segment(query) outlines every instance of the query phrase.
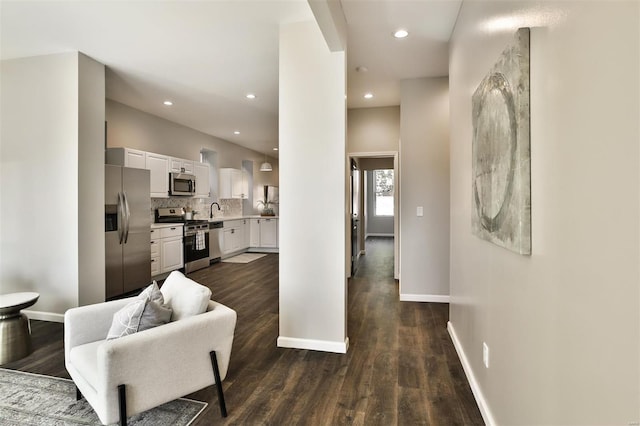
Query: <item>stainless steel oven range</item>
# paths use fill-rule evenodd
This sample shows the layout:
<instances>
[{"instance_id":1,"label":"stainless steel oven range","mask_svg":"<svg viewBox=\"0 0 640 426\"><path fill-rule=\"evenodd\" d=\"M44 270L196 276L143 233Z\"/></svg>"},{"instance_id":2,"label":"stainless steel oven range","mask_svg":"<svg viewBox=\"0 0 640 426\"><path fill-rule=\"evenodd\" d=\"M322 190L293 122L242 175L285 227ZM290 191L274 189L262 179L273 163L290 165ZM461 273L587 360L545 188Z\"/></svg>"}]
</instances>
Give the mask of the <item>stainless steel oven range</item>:
<instances>
[{"instance_id":1,"label":"stainless steel oven range","mask_svg":"<svg viewBox=\"0 0 640 426\"><path fill-rule=\"evenodd\" d=\"M209 250L210 246L209 237L209 224L207 220L185 220L182 208L158 208L155 214L155 223L184 223L183 240L184 270L186 274L209 266Z\"/></svg>"},{"instance_id":2,"label":"stainless steel oven range","mask_svg":"<svg viewBox=\"0 0 640 426\"><path fill-rule=\"evenodd\" d=\"M184 245L184 250L185 272L187 274L196 270L209 267L209 225L207 220L190 220L185 222L183 239Z\"/></svg>"}]
</instances>

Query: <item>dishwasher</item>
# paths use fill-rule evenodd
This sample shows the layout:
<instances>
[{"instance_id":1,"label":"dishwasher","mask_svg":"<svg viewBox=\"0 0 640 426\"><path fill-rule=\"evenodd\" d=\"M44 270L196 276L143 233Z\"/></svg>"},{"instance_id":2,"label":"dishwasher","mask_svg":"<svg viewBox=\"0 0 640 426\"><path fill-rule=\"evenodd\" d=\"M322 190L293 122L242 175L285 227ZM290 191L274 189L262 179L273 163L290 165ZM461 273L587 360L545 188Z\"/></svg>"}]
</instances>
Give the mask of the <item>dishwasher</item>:
<instances>
[{"instance_id":1,"label":"dishwasher","mask_svg":"<svg viewBox=\"0 0 640 426\"><path fill-rule=\"evenodd\" d=\"M223 221L216 221L214 222L209 222L209 260L210 264L213 263L221 261L221 254L220 239L219 235L223 226Z\"/></svg>"}]
</instances>

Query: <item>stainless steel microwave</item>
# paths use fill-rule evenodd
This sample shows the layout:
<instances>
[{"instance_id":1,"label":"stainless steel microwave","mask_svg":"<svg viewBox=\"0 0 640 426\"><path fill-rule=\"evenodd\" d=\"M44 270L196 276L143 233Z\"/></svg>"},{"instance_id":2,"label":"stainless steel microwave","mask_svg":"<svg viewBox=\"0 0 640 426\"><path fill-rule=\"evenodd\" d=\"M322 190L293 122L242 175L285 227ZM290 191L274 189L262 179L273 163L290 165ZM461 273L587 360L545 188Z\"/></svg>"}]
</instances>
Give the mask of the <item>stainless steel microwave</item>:
<instances>
[{"instance_id":1,"label":"stainless steel microwave","mask_svg":"<svg viewBox=\"0 0 640 426\"><path fill-rule=\"evenodd\" d=\"M169 192L170 195L179 196L191 196L195 195L196 189L196 178L194 175L183 173L177 173L173 172L170 173Z\"/></svg>"}]
</instances>

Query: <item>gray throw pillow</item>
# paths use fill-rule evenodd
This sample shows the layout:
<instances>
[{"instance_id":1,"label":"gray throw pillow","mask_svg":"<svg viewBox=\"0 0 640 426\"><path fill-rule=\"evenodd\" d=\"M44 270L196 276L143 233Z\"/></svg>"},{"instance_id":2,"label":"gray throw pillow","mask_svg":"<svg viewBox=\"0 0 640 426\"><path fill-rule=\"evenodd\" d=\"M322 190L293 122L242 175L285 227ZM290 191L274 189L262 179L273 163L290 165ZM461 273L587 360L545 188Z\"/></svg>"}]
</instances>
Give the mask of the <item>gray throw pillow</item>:
<instances>
[{"instance_id":1,"label":"gray throw pillow","mask_svg":"<svg viewBox=\"0 0 640 426\"><path fill-rule=\"evenodd\" d=\"M147 299L139 299L129 303L114 314L113 320L107 336L107 340L113 339L136 333L138 331L141 318L144 310L147 303Z\"/></svg>"},{"instance_id":2,"label":"gray throw pillow","mask_svg":"<svg viewBox=\"0 0 640 426\"><path fill-rule=\"evenodd\" d=\"M141 317L138 329L139 332L165 324L169 322L173 311L165 305L162 304L155 301L149 300L146 304Z\"/></svg>"},{"instance_id":3,"label":"gray throw pillow","mask_svg":"<svg viewBox=\"0 0 640 426\"><path fill-rule=\"evenodd\" d=\"M114 339L159 326L168 323L172 314L171 308L164 304L164 297L154 279L153 283L143 290L136 300L131 302L114 314L111 327L107 336L107 340Z\"/></svg>"},{"instance_id":4,"label":"gray throw pillow","mask_svg":"<svg viewBox=\"0 0 640 426\"><path fill-rule=\"evenodd\" d=\"M164 299L163 295L158 286L156 281L154 280L152 284L147 287L142 291L138 297L140 299L148 299L151 301L157 302L164 305Z\"/></svg>"}]
</instances>

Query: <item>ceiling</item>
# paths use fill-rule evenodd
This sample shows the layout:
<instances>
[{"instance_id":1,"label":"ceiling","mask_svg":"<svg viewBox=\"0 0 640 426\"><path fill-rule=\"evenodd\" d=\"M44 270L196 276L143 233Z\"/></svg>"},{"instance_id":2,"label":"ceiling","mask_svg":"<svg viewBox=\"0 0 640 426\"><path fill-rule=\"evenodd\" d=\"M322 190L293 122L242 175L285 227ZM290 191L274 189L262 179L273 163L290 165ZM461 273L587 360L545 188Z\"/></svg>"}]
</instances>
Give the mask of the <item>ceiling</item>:
<instances>
[{"instance_id":1,"label":"ceiling","mask_svg":"<svg viewBox=\"0 0 640 426\"><path fill-rule=\"evenodd\" d=\"M270 0L240 1L232 0L148 2L130 1L1 1L0 5L0 59L8 59L73 51L80 51L106 65L106 92L108 98L243 146L273 155L278 143L278 48L279 26L287 23L313 20L313 15L305 0L274 1ZM399 81L406 78L448 76L448 43L462 0L341 0L348 27L348 107L353 108L399 105ZM398 28L406 28L410 34L406 39L394 39L391 34ZM363 99L364 92L374 93L373 99ZM357 72L355 67L366 67L368 72ZM246 99L247 93L255 93L256 99ZM164 100L172 100L173 106L162 105Z\"/></svg>"}]
</instances>

